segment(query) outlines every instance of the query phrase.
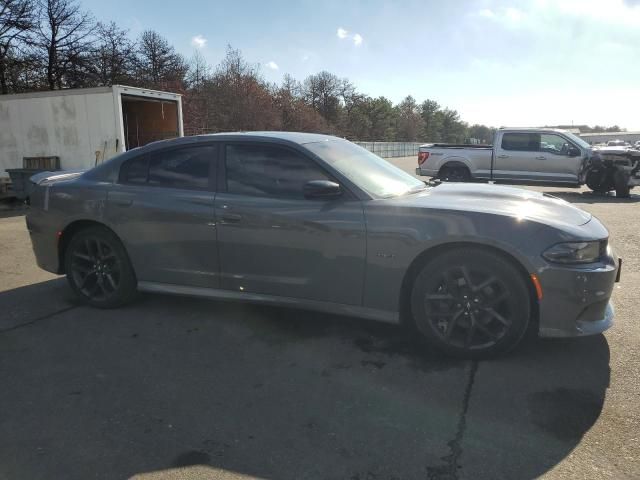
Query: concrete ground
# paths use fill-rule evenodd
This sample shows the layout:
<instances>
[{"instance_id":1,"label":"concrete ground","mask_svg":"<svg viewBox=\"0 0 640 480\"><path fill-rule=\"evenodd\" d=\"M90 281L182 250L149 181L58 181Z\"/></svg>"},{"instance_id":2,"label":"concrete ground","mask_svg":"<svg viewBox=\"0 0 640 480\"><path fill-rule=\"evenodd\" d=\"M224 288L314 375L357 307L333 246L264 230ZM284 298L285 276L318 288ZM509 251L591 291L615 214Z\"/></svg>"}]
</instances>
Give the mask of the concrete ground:
<instances>
[{"instance_id":1,"label":"concrete ground","mask_svg":"<svg viewBox=\"0 0 640 480\"><path fill-rule=\"evenodd\" d=\"M617 310L616 325L604 335L579 339L530 341L506 358L480 362L452 360L424 350L397 328L352 319L298 311L148 294L126 308L106 312L77 305L63 280L36 268L22 212L0 212L0 380L0 479L193 479L197 478L342 479L526 479L542 476L549 479L640 478L640 327L638 323L640 271L639 237L640 195L629 199L595 196L583 189L536 187L559 196L597 215L610 229L613 244L624 259L623 277L613 296ZM414 168L415 158L392 160L410 172Z\"/></svg>"}]
</instances>

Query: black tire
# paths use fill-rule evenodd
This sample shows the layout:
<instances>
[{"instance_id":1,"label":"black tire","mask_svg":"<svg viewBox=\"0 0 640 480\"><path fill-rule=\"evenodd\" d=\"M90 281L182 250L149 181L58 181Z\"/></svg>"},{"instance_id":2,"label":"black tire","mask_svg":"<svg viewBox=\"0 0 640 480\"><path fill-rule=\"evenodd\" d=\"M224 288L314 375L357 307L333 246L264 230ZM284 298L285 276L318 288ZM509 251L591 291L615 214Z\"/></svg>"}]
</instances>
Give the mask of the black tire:
<instances>
[{"instance_id":1,"label":"black tire","mask_svg":"<svg viewBox=\"0 0 640 480\"><path fill-rule=\"evenodd\" d=\"M83 303L100 308L114 308L128 303L135 297L137 284L135 274L125 249L115 234L103 227L96 226L84 229L74 234L67 246L65 253L65 270L68 282L76 295Z\"/></svg>"},{"instance_id":2,"label":"black tire","mask_svg":"<svg viewBox=\"0 0 640 480\"><path fill-rule=\"evenodd\" d=\"M444 165L440 170L438 174L438 178L442 181L453 182L466 182L470 181L471 177L470 171L467 167L461 166L448 166Z\"/></svg>"},{"instance_id":3,"label":"black tire","mask_svg":"<svg viewBox=\"0 0 640 480\"><path fill-rule=\"evenodd\" d=\"M613 188L608 179L602 177L606 175L606 173L604 170L594 169L587 173L586 177L585 182L588 188L595 192L600 193L606 193L612 190Z\"/></svg>"},{"instance_id":4,"label":"black tire","mask_svg":"<svg viewBox=\"0 0 640 480\"><path fill-rule=\"evenodd\" d=\"M480 248L472 248L450 250L430 260L422 269L413 282L411 297L411 313L415 329L420 332L428 344L447 354L464 358L485 358L509 351L521 341L527 331L530 320L531 308L530 291L517 267L500 255Z\"/></svg>"},{"instance_id":5,"label":"black tire","mask_svg":"<svg viewBox=\"0 0 640 480\"><path fill-rule=\"evenodd\" d=\"M625 171L620 170L616 170L613 176L616 194L616 197L622 198L626 198L630 196L630 187L628 184L628 177Z\"/></svg>"}]
</instances>

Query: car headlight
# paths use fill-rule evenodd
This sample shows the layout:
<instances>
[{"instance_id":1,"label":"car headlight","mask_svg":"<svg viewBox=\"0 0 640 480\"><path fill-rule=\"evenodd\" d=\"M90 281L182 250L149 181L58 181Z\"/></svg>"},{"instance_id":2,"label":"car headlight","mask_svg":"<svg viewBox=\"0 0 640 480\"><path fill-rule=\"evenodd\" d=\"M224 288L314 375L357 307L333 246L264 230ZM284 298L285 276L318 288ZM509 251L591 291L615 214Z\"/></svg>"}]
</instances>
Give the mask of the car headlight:
<instances>
[{"instance_id":1,"label":"car headlight","mask_svg":"<svg viewBox=\"0 0 640 480\"><path fill-rule=\"evenodd\" d=\"M571 242L559 243L546 250L543 254L544 258L551 262L567 264L579 264L592 263L597 261L602 257L603 247L600 241L587 241L583 242ZM606 245L604 247L606 250Z\"/></svg>"}]
</instances>

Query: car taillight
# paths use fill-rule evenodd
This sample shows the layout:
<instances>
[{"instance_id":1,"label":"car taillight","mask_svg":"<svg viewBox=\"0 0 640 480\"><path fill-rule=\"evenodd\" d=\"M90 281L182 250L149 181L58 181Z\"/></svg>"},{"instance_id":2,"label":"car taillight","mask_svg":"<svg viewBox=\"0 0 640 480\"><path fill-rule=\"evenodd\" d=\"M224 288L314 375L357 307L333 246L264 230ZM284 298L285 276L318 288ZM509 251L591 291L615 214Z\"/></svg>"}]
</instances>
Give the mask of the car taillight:
<instances>
[{"instance_id":1,"label":"car taillight","mask_svg":"<svg viewBox=\"0 0 640 480\"><path fill-rule=\"evenodd\" d=\"M419 152L418 157L418 164L421 165L429 158L429 152Z\"/></svg>"}]
</instances>

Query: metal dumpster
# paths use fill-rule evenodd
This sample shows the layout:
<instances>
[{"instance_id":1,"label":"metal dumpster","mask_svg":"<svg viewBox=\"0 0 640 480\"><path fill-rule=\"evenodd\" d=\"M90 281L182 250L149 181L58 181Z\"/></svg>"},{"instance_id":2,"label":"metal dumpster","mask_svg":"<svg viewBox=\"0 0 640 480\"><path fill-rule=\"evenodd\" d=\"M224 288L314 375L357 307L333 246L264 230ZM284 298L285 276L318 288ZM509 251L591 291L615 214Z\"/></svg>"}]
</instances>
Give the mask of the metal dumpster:
<instances>
[{"instance_id":1,"label":"metal dumpster","mask_svg":"<svg viewBox=\"0 0 640 480\"><path fill-rule=\"evenodd\" d=\"M30 177L38 173L47 170L39 169L19 168L17 169L6 169L6 171L10 176L12 187L15 197L21 200L26 200L31 192L33 184L29 181Z\"/></svg>"},{"instance_id":2,"label":"metal dumpster","mask_svg":"<svg viewBox=\"0 0 640 480\"><path fill-rule=\"evenodd\" d=\"M11 180L13 193L20 200L26 200L31 193L32 185L29 180L31 176L43 171L56 171L60 170L60 158L57 156L41 156L39 157L23 157L23 168L6 169L5 171L9 174Z\"/></svg>"}]
</instances>

